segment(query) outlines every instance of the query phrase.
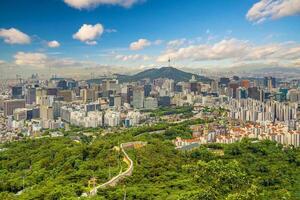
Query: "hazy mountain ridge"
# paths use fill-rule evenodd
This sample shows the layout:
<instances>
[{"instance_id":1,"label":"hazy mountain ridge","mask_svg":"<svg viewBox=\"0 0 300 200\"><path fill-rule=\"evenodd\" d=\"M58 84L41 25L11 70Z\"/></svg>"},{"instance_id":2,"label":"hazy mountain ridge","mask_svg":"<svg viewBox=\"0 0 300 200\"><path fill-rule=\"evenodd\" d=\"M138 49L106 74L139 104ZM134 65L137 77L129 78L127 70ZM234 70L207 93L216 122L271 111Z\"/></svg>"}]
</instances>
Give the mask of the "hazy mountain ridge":
<instances>
[{"instance_id":1,"label":"hazy mountain ridge","mask_svg":"<svg viewBox=\"0 0 300 200\"><path fill-rule=\"evenodd\" d=\"M132 82L137 81L148 78L152 81L152 80L160 78L165 78L172 79L176 82L184 81L188 81L192 78L193 74L197 80L205 82L209 82L210 80L209 78L195 74L187 72L177 69L173 67L163 67L159 68L155 68L149 69L146 70L133 75L125 75L115 74L120 82Z\"/></svg>"}]
</instances>

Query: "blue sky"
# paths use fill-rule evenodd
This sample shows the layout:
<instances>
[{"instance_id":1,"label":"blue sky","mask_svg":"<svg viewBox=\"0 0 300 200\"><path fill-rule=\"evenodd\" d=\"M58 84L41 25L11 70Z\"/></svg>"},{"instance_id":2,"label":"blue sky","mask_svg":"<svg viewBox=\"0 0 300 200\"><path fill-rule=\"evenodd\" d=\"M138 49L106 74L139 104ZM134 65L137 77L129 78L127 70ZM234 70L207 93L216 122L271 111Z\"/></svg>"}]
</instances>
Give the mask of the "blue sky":
<instances>
[{"instance_id":1,"label":"blue sky","mask_svg":"<svg viewBox=\"0 0 300 200\"><path fill-rule=\"evenodd\" d=\"M44 67L50 65L56 67L56 65L72 67L92 65L123 66L132 67L165 65L169 57L178 65L193 67L225 67L259 65L274 66L300 66L299 50L300 36L300 4L294 0L144 0L108 0L103 4L103 0L2 0L0 8L0 63L6 63L23 66ZM78 35L74 36L84 24L94 28L98 23L97 30L84 30ZM19 37L20 41L11 41L11 37ZM49 47L51 41L56 41L54 48ZM130 48L130 44L136 42L136 48ZM25 35L14 36L20 32ZM287 56L284 52L290 52ZM278 4L282 5L279 10Z\"/></svg>"}]
</instances>

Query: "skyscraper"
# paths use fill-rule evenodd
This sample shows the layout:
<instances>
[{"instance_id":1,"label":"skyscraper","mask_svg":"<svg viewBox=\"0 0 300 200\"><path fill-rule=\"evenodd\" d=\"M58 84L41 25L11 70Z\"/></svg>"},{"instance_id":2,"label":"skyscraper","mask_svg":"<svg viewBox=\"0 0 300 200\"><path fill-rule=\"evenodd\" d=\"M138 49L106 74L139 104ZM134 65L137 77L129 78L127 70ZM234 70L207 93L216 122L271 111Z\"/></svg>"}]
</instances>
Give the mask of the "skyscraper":
<instances>
[{"instance_id":1,"label":"skyscraper","mask_svg":"<svg viewBox=\"0 0 300 200\"><path fill-rule=\"evenodd\" d=\"M25 108L25 100L21 99L16 99L14 100L5 100L4 103L3 107L4 109L4 116L6 117L13 114L13 111L18 108Z\"/></svg>"},{"instance_id":2,"label":"skyscraper","mask_svg":"<svg viewBox=\"0 0 300 200\"><path fill-rule=\"evenodd\" d=\"M133 90L133 97L132 106L135 108L143 108L144 106L144 89L140 87L135 87Z\"/></svg>"}]
</instances>

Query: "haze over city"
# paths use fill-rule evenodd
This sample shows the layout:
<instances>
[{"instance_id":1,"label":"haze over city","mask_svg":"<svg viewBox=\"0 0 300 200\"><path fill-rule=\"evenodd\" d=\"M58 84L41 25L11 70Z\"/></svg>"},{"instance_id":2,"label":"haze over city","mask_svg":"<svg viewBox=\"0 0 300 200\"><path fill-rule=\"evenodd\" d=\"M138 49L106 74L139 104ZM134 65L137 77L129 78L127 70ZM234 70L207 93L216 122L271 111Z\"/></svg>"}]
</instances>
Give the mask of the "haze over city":
<instances>
[{"instance_id":1,"label":"haze over city","mask_svg":"<svg viewBox=\"0 0 300 200\"><path fill-rule=\"evenodd\" d=\"M300 0L1 0L0 7L0 200L155 200L300 200Z\"/></svg>"}]
</instances>

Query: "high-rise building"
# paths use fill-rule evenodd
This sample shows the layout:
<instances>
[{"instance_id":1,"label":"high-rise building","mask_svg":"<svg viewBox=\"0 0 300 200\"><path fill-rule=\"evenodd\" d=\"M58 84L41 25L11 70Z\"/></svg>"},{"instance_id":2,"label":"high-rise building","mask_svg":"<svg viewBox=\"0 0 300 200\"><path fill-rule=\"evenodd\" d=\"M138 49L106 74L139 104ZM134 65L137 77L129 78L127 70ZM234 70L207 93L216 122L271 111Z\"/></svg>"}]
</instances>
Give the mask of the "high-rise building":
<instances>
[{"instance_id":1,"label":"high-rise building","mask_svg":"<svg viewBox=\"0 0 300 200\"><path fill-rule=\"evenodd\" d=\"M25 90L25 96L26 104L32 104L36 102L36 88L31 86L29 88L28 86Z\"/></svg>"},{"instance_id":2,"label":"high-rise building","mask_svg":"<svg viewBox=\"0 0 300 200\"><path fill-rule=\"evenodd\" d=\"M240 99L246 99L248 96L248 90L246 88L240 87L239 86L238 91L237 98Z\"/></svg>"},{"instance_id":3,"label":"high-rise building","mask_svg":"<svg viewBox=\"0 0 300 200\"><path fill-rule=\"evenodd\" d=\"M144 105L144 89L140 87L135 87L133 90L133 97L132 106L135 108L142 108L144 107L143 103Z\"/></svg>"},{"instance_id":4,"label":"high-rise building","mask_svg":"<svg viewBox=\"0 0 300 200\"><path fill-rule=\"evenodd\" d=\"M25 108L25 100L21 99L16 99L14 100L5 100L3 106L4 112L4 116L6 117L8 116L13 115L13 111L18 108Z\"/></svg>"},{"instance_id":5,"label":"high-rise building","mask_svg":"<svg viewBox=\"0 0 300 200\"><path fill-rule=\"evenodd\" d=\"M133 86L131 85L127 85L127 90L126 103L131 104L132 103L133 95Z\"/></svg>"},{"instance_id":6,"label":"high-rise building","mask_svg":"<svg viewBox=\"0 0 300 200\"><path fill-rule=\"evenodd\" d=\"M272 77L264 77L264 86L268 88L270 91L272 88L276 88L276 78Z\"/></svg>"},{"instance_id":7,"label":"high-rise building","mask_svg":"<svg viewBox=\"0 0 300 200\"><path fill-rule=\"evenodd\" d=\"M150 84L146 84L145 86L144 84L144 95L145 97L149 97L152 89L152 86Z\"/></svg>"},{"instance_id":8,"label":"high-rise building","mask_svg":"<svg viewBox=\"0 0 300 200\"><path fill-rule=\"evenodd\" d=\"M248 89L248 97L253 99L260 100L260 93L257 87L251 87L249 88Z\"/></svg>"},{"instance_id":9,"label":"high-rise building","mask_svg":"<svg viewBox=\"0 0 300 200\"><path fill-rule=\"evenodd\" d=\"M300 91L296 89L292 89L288 91L287 97L289 101L294 102L300 102Z\"/></svg>"},{"instance_id":10,"label":"high-rise building","mask_svg":"<svg viewBox=\"0 0 300 200\"><path fill-rule=\"evenodd\" d=\"M92 102L96 100L95 91L92 89L82 89L81 92L81 96L84 103Z\"/></svg>"},{"instance_id":11,"label":"high-rise building","mask_svg":"<svg viewBox=\"0 0 300 200\"><path fill-rule=\"evenodd\" d=\"M214 93L218 93L218 84L216 80L212 80L210 85L211 87L211 92Z\"/></svg>"},{"instance_id":12,"label":"high-rise building","mask_svg":"<svg viewBox=\"0 0 300 200\"><path fill-rule=\"evenodd\" d=\"M148 98L145 98L144 103L144 108L149 110L156 109L158 106L158 102L157 98L150 97L146 97Z\"/></svg>"},{"instance_id":13,"label":"high-rise building","mask_svg":"<svg viewBox=\"0 0 300 200\"><path fill-rule=\"evenodd\" d=\"M229 91L229 96L233 98L237 98L237 90L239 86L238 83L234 82L230 83L229 84L229 88L228 93Z\"/></svg>"},{"instance_id":14,"label":"high-rise building","mask_svg":"<svg viewBox=\"0 0 300 200\"><path fill-rule=\"evenodd\" d=\"M225 77L221 77L219 83L220 86L224 87L228 87L229 82L230 84L230 79Z\"/></svg>"},{"instance_id":15,"label":"high-rise building","mask_svg":"<svg viewBox=\"0 0 300 200\"><path fill-rule=\"evenodd\" d=\"M32 107L34 108L27 109L27 120L36 119L40 117L40 108L38 107Z\"/></svg>"},{"instance_id":16,"label":"high-rise building","mask_svg":"<svg viewBox=\"0 0 300 200\"><path fill-rule=\"evenodd\" d=\"M52 96L57 96L58 92L58 89L56 88L49 88L45 89L47 90L47 95Z\"/></svg>"},{"instance_id":17,"label":"high-rise building","mask_svg":"<svg viewBox=\"0 0 300 200\"><path fill-rule=\"evenodd\" d=\"M103 80L102 83L102 87L103 91L107 91L110 90L115 91L119 89L118 84L118 80L114 79L110 79L106 80Z\"/></svg>"},{"instance_id":18,"label":"high-rise building","mask_svg":"<svg viewBox=\"0 0 300 200\"><path fill-rule=\"evenodd\" d=\"M53 107L48 106L44 105L40 106L40 118L44 120L53 120L54 118L53 111Z\"/></svg>"},{"instance_id":19,"label":"high-rise building","mask_svg":"<svg viewBox=\"0 0 300 200\"><path fill-rule=\"evenodd\" d=\"M23 93L23 87L21 86L13 86L11 89L12 98L15 99L22 99Z\"/></svg>"},{"instance_id":20,"label":"high-rise building","mask_svg":"<svg viewBox=\"0 0 300 200\"><path fill-rule=\"evenodd\" d=\"M165 107L167 107L171 105L171 98L168 96L162 96L158 98L158 106Z\"/></svg>"},{"instance_id":21,"label":"high-rise building","mask_svg":"<svg viewBox=\"0 0 300 200\"><path fill-rule=\"evenodd\" d=\"M73 90L59 90L57 95L59 96L57 97L62 97L63 101L70 102L73 100L74 93Z\"/></svg>"},{"instance_id":22,"label":"high-rise building","mask_svg":"<svg viewBox=\"0 0 300 200\"><path fill-rule=\"evenodd\" d=\"M193 74L192 79L191 78L189 82L190 84L190 91L194 93L198 92L198 84L197 80L196 80L194 75Z\"/></svg>"},{"instance_id":23,"label":"high-rise building","mask_svg":"<svg viewBox=\"0 0 300 200\"><path fill-rule=\"evenodd\" d=\"M241 87L248 89L250 86L250 81L245 79L241 81Z\"/></svg>"},{"instance_id":24,"label":"high-rise building","mask_svg":"<svg viewBox=\"0 0 300 200\"><path fill-rule=\"evenodd\" d=\"M120 95L114 95L114 107L117 108L121 108L122 104L122 99Z\"/></svg>"}]
</instances>

